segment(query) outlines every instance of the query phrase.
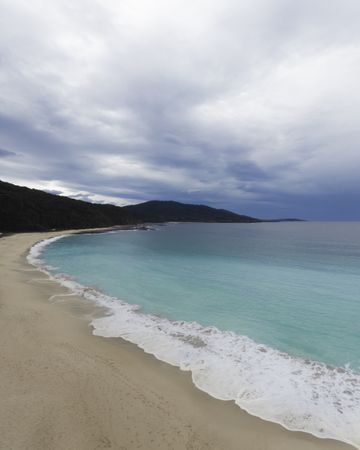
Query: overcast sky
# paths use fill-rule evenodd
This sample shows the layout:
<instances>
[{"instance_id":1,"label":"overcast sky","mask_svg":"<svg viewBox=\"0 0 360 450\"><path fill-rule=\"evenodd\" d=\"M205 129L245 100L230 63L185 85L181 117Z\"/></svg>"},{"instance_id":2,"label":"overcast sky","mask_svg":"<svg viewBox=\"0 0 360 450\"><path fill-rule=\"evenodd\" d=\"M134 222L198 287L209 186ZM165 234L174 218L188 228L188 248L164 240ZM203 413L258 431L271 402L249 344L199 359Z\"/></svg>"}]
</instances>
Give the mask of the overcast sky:
<instances>
[{"instance_id":1,"label":"overcast sky","mask_svg":"<svg viewBox=\"0 0 360 450\"><path fill-rule=\"evenodd\" d=\"M360 0L75 0L0 0L0 179L92 201L114 202L120 205L153 199L172 199L185 202L202 203L260 217L301 217L311 219L360 219Z\"/></svg>"}]
</instances>

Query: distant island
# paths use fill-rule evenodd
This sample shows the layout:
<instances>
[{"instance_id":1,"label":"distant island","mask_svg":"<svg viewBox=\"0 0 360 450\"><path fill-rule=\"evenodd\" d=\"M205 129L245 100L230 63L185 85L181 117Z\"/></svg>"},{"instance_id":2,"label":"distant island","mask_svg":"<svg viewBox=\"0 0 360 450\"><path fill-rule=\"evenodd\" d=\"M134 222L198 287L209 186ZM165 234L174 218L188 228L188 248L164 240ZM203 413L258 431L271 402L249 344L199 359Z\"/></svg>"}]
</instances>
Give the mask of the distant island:
<instances>
[{"instance_id":1,"label":"distant island","mask_svg":"<svg viewBox=\"0 0 360 450\"><path fill-rule=\"evenodd\" d=\"M292 219L264 220L236 213L223 209L218 209L203 205L186 204L173 201L149 201L144 203L122 207L106 204L95 204L49 193L39 190L15 185L4 181L0 181L0 232L16 232L58 230L109 227L119 225L132 225L150 222L162 223L167 222L206 222L229 223L252 223L280 221L296 221L300 219Z\"/></svg>"}]
</instances>

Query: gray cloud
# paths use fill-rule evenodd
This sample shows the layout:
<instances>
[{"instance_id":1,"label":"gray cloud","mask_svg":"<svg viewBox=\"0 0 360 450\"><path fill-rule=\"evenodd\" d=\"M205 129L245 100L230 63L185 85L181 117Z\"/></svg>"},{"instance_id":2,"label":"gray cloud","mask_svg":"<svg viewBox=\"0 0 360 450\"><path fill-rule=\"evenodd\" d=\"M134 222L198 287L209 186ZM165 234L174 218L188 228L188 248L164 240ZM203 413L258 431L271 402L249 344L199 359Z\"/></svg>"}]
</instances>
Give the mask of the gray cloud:
<instances>
[{"instance_id":1,"label":"gray cloud","mask_svg":"<svg viewBox=\"0 0 360 450\"><path fill-rule=\"evenodd\" d=\"M15 153L11 151L0 148L0 158L5 157L11 157L16 156L16 153Z\"/></svg>"},{"instance_id":2,"label":"gray cloud","mask_svg":"<svg viewBox=\"0 0 360 450\"><path fill-rule=\"evenodd\" d=\"M158 0L155 5L144 0L80 0L76 2L35 0L29 5L21 0L2 1L0 40L0 149L0 178L89 200L123 203L158 198L202 202L260 216L294 215L298 212L309 218L357 218L353 202L360 190L358 171L360 163L360 93L357 86L360 73L360 31L358 24L360 5L357 0L328 0L293 2L286 0L223 0L199 0L192 2ZM21 158L13 158L7 152L21 154ZM326 202L334 208L320 208Z\"/></svg>"}]
</instances>

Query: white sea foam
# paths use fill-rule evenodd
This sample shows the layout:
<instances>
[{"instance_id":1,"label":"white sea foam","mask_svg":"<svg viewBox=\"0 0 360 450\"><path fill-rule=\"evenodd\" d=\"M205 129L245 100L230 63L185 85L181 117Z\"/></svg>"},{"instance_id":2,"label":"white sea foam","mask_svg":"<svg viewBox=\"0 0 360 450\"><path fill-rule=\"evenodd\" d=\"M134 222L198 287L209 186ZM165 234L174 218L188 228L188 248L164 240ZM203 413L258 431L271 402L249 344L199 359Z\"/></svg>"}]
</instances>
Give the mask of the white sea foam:
<instances>
[{"instance_id":1,"label":"white sea foam","mask_svg":"<svg viewBox=\"0 0 360 450\"><path fill-rule=\"evenodd\" d=\"M59 236L53 237L48 239L42 240L36 243L30 250L29 254L27 255L27 259L29 263L38 267L41 268L45 269L46 267L42 259L41 260L41 255L45 247L58 240L66 237L69 235L61 235Z\"/></svg>"},{"instance_id":2,"label":"white sea foam","mask_svg":"<svg viewBox=\"0 0 360 450\"><path fill-rule=\"evenodd\" d=\"M297 358L260 344L245 336L241 336L234 333L221 331L214 327L204 327L194 322L174 321L141 312L139 307L105 295L91 288L85 287L62 275L49 275L76 293L93 301L100 306L106 307L108 312L107 316L92 320L93 334L105 337L121 337L137 345L161 360L191 372L194 384L200 389L221 400L234 400L241 408L258 417L281 424L290 430L305 431L322 438L334 438L354 445L360 449L360 375L348 369L332 367L319 362ZM48 273L44 264L40 257L44 247L60 237L40 242L33 247L28 258L30 262Z\"/></svg>"}]
</instances>

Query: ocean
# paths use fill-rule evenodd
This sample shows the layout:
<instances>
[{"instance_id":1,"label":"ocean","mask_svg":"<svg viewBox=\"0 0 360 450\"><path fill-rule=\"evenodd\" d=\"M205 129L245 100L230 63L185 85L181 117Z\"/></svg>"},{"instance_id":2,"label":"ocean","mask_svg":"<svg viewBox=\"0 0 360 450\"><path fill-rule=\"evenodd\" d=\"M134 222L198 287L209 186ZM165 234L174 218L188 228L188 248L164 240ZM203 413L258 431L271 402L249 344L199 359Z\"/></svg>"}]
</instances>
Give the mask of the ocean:
<instances>
[{"instance_id":1,"label":"ocean","mask_svg":"<svg viewBox=\"0 0 360 450\"><path fill-rule=\"evenodd\" d=\"M317 436L334 438L360 446L360 222L284 222L249 224L199 224L189 223L154 225L150 231L139 230L113 231L105 233L72 235L39 243L30 251L29 260L61 283L107 309L107 314L92 321L93 333L105 337L121 337L136 344L159 359L191 372L194 385L219 399L234 401L249 413L280 424L291 430L307 431Z\"/></svg>"}]
</instances>

